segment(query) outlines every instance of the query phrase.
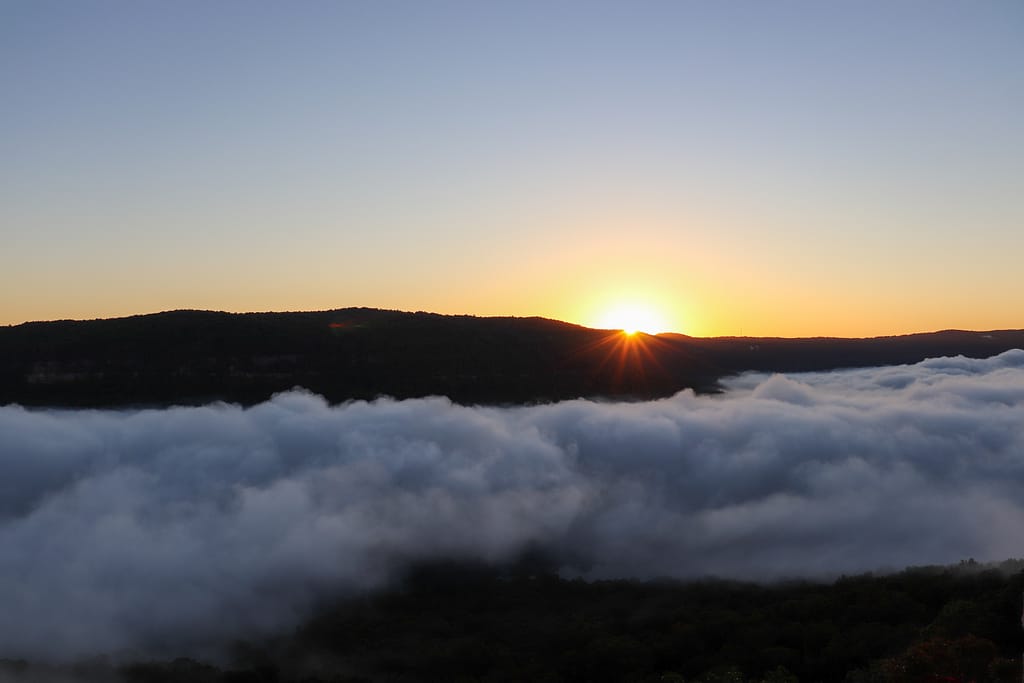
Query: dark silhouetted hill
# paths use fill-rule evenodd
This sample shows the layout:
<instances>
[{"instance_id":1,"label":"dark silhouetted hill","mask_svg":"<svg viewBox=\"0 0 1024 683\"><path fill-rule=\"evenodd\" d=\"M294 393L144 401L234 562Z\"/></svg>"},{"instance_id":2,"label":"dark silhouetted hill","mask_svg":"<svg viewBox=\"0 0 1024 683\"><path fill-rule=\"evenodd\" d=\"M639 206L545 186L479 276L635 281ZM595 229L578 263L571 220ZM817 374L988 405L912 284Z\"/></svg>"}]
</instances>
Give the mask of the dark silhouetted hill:
<instances>
[{"instance_id":1,"label":"dark silhouetted hill","mask_svg":"<svg viewBox=\"0 0 1024 683\"><path fill-rule=\"evenodd\" d=\"M236 314L204 311L178 311L105 320L38 322L0 328L0 403L64 406L123 406L189 404L219 400L252 404L299 385L334 402L388 396L402 398L441 394L461 403L530 403L584 397L630 399L664 397L688 387L701 392L715 391L719 378L747 370L799 371L910 363L930 357L954 355L985 357L1024 345L1024 331L963 332L955 331L866 339L695 338L677 334L625 336L615 331L592 329L544 318L472 317L355 308L318 312Z\"/></svg>"}]
</instances>

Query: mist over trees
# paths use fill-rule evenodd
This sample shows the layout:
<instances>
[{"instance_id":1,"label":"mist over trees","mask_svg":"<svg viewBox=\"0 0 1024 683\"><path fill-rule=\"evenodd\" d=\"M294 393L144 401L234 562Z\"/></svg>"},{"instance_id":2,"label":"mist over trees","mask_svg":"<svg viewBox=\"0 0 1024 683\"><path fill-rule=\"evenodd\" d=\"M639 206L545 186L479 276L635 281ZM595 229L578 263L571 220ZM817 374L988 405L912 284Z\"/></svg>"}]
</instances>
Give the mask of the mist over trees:
<instances>
[{"instance_id":1,"label":"mist over trees","mask_svg":"<svg viewBox=\"0 0 1024 683\"><path fill-rule=\"evenodd\" d=\"M22 660L0 660L0 680L144 683L352 683L370 681L505 681L681 683L792 683L796 681L832 681L850 683L895 683L949 681L1008 683L1019 680L1021 592L1024 588L1024 560L985 566L970 560L948 568L922 567L887 575L847 575L830 584L794 581L768 585L706 579L692 583L565 580L550 572L542 556L526 554L519 562L502 565L449 562L414 566L395 588L325 605L296 629L269 639L235 641L212 663L183 658L128 661L96 658L58 665Z\"/></svg>"},{"instance_id":2,"label":"mist over trees","mask_svg":"<svg viewBox=\"0 0 1024 683\"><path fill-rule=\"evenodd\" d=\"M64 409L0 406L0 585L5 587L0 623L0 681L306 681L416 680L859 681L1009 680L1019 636L1021 565L961 566L870 576L863 571L1018 557L1024 513L1019 496L1024 448L1024 350L984 354L1020 333L944 333L873 340L696 340L676 335L634 338L537 319L476 319L359 310L316 314L238 316L189 312L91 323L48 323L0 330L5 391ZM375 398L382 387L416 395L448 387L467 400L493 390L501 405L467 405L444 398ZM586 387L598 396L635 399L544 401ZM318 383L333 396L291 389L261 401L274 387ZM886 366L951 346L966 354ZM695 375L704 378L703 392L669 390ZM119 409L69 410L76 403L119 405ZM773 374L789 367L817 372Z\"/></svg>"}]
</instances>

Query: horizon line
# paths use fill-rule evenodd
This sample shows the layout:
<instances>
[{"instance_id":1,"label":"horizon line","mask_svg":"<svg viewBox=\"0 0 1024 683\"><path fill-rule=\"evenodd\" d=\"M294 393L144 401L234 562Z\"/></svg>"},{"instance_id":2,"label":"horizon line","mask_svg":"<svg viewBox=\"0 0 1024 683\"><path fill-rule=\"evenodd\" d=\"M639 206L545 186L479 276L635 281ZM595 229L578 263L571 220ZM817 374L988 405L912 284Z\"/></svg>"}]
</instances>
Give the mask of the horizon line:
<instances>
[{"instance_id":1,"label":"horizon line","mask_svg":"<svg viewBox=\"0 0 1024 683\"><path fill-rule=\"evenodd\" d=\"M106 317L86 318L59 318L44 320L26 320L19 323L8 323L1 326L10 329L28 325L38 325L58 323L79 323L98 322L150 317L178 313L202 313L239 316L258 315L321 314L346 311L361 310L410 315L427 315L451 318L497 319L512 320L544 320L595 331L626 332L617 328L594 327L566 320L539 315L484 315L468 313L445 313L423 310L409 310L368 306L348 306L339 308L315 309L231 311L227 310L192 308L179 308ZM989 334L1024 331L1024 328L1004 328L979 330L951 327L942 329L864 336L820 335L806 335L800 336L728 334L700 336L669 330L652 333L637 330L636 334L652 337L667 335L687 337L693 339L787 339L794 340L805 339L864 340L952 333Z\"/></svg>"}]
</instances>

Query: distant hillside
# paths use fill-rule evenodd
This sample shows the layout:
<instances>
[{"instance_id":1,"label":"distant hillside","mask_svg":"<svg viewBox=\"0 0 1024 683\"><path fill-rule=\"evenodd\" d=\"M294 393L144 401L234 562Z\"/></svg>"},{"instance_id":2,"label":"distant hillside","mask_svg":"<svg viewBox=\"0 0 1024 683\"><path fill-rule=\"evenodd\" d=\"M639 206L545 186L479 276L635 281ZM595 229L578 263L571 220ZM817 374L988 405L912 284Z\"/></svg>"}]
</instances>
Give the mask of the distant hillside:
<instances>
[{"instance_id":1,"label":"distant hillside","mask_svg":"<svg viewBox=\"0 0 1024 683\"><path fill-rule=\"evenodd\" d=\"M955 331L869 339L694 338L676 334L626 336L542 318L472 317L354 308L320 312L234 314L202 311L178 311L105 320L43 322L0 328L0 403L64 406L124 406L186 404L220 400L251 404L300 385L334 402L385 395L402 398L441 394L461 403L529 403L581 397L650 398L667 396L687 387L703 392L715 391L720 377L748 370L795 371L917 362L928 357L955 355L986 357L1013 348L1024 348L1024 331L963 332Z\"/></svg>"}]
</instances>

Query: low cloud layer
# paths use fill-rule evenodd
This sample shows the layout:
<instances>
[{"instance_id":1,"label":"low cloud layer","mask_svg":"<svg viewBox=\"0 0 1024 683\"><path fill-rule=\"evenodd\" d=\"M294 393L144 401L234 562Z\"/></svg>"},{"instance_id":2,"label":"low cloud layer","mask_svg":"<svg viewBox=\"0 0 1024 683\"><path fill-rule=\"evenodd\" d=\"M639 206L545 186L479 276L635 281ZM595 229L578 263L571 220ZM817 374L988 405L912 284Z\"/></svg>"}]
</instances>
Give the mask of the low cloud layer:
<instances>
[{"instance_id":1,"label":"low cloud layer","mask_svg":"<svg viewBox=\"0 0 1024 683\"><path fill-rule=\"evenodd\" d=\"M249 409L228 405L136 411L35 411L7 405L0 412L0 657L71 657L107 652L177 652L204 643L264 634L295 625L322 598L382 586L416 561L447 558L506 561L531 546L546 549L562 562L562 572L590 577L719 576L759 579L830 574L920 564L1020 557L1024 547L1024 351L1015 350L987 360L935 359L911 366L783 376L747 375L733 379L724 395L700 398L687 391L662 401L629 404L580 401L513 409L457 407L444 398L331 405L298 390Z\"/></svg>"}]
</instances>

